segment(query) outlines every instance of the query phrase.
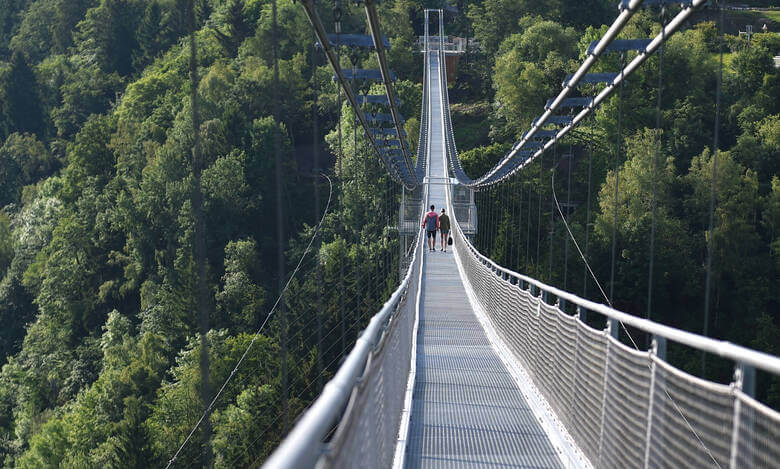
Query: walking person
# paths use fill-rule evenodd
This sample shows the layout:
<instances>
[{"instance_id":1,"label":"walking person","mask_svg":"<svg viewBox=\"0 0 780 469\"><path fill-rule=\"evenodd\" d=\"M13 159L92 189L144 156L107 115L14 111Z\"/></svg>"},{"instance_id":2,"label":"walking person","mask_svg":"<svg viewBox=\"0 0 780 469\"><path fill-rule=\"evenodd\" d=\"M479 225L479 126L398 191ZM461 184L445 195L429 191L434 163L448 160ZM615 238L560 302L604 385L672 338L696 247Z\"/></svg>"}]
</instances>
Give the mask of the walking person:
<instances>
[{"instance_id":1,"label":"walking person","mask_svg":"<svg viewBox=\"0 0 780 469\"><path fill-rule=\"evenodd\" d=\"M450 221L448 217L445 212L445 208L442 208L439 217L439 228L441 240L441 247L443 252L447 252L447 248L449 237L450 225Z\"/></svg>"},{"instance_id":2,"label":"walking person","mask_svg":"<svg viewBox=\"0 0 780 469\"><path fill-rule=\"evenodd\" d=\"M439 217L435 210L435 206L431 204L429 213L427 212L422 222L422 226L425 228L428 241L429 250L432 252L435 251L435 246L436 232L439 227Z\"/></svg>"}]
</instances>

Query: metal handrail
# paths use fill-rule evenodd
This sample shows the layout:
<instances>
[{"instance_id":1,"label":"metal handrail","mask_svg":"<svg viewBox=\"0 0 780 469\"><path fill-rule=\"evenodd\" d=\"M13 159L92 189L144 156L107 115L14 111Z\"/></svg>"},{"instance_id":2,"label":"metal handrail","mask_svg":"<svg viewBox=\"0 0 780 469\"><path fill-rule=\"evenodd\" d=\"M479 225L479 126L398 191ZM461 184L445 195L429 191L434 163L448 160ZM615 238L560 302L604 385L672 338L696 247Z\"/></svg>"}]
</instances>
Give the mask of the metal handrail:
<instances>
[{"instance_id":1,"label":"metal handrail","mask_svg":"<svg viewBox=\"0 0 780 469\"><path fill-rule=\"evenodd\" d=\"M418 179L413 168L410 154L406 141L402 137L402 132L403 128L401 123L400 114L397 108L396 100L386 56L384 44L382 40L381 29L378 13L377 13L375 0L365 0L364 3L367 19L374 42L377 57L391 111L393 119L394 125L397 130L405 162L408 170L413 178Z\"/></svg>"},{"instance_id":2,"label":"metal handrail","mask_svg":"<svg viewBox=\"0 0 780 469\"><path fill-rule=\"evenodd\" d=\"M396 171L390 161L385 157L371 132L367 120L358 103L353 90L345 76L337 57L330 45L327 34L314 6L313 0L302 0L301 3L323 49L354 111L363 128L366 137L393 179L403 184L407 189L412 190L418 185L416 180L407 181L403 178L400 171Z\"/></svg>"},{"instance_id":3,"label":"metal handrail","mask_svg":"<svg viewBox=\"0 0 780 469\"><path fill-rule=\"evenodd\" d=\"M629 63L616 76L594 99L591 105L584 109L573 118L571 122L562 128L553 139L546 142L545 146L516 168L497 179L492 179L487 175L474 182L475 186L485 186L498 183L512 176L518 171L522 169L551 147L596 109L598 105L611 95L617 88L629 76L672 35L676 32L689 17L694 13L695 9L707 3L708 0L692 0L691 6L680 11L649 44L644 50L639 52L637 56ZM544 123L542 122L551 111L547 111L538 121L536 127L532 128L533 131ZM516 148L520 147L533 134L530 130L526 136ZM515 150L501 160L503 165L518 150ZM595 49L600 49L602 45L601 41ZM576 73L571 82L577 78Z\"/></svg>"},{"instance_id":4,"label":"metal handrail","mask_svg":"<svg viewBox=\"0 0 780 469\"><path fill-rule=\"evenodd\" d=\"M456 218L456 228L460 232L462 240L474 256L496 272L501 274L505 281L512 283L513 279L533 286L542 291L576 305L585 310L600 314L610 319L621 322L625 325L634 327L644 332L684 345L731 360L737 363L748 365L780 376L780 357L757 351L725 341L714 339L661 324L622 312L603 304L585 299L499 265L479 252L463 233Z\"/></svg>"}]
</instances>

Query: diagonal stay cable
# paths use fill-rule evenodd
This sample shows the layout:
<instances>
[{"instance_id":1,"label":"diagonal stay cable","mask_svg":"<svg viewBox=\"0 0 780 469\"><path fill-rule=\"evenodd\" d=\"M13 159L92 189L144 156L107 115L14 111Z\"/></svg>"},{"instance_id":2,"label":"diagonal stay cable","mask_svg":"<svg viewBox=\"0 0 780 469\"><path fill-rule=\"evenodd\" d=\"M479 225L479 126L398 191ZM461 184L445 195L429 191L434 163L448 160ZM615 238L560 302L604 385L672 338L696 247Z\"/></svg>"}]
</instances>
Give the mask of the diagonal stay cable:
<instances>
[{"instance_id":1,"label":"diagonal stay cable","mask_svg":"<svg viewBox=\"0 0 780 469\"><path fill-rule=\"evenodd\" d=\"M304 252L298 262L292 274L288 279L283 289L278 296L273 306L263 322L255 333L250 343L245 350L233 369L189 433L187 437L167 464L166 469L170 468L176 461L177 457L186 446L205 418L210 412L225 389L236 373L251 349L257 340L261 332L270 320L291 282L295 277L312 246L318 234L329 209L333 192L333 185L331 179L325 173L320 174L327 179L329 184L329 194L325 209L322 216L315 229Z\"/></svg>"},{"instance_id":2,"label":"diagonal stay cable","mask_svg":"<svg viewBox=\"0 0 780 469\"><path fill-rule=\"evenodd\" d=\"M555 175L553 171L552 180L552 193L557 210L563 222L570 237L578 251L590 274L608 305L612 308L612 304L590 266L570 228L563 214L558 201L554 186ZM673 405L678 413L682 418L688 428L698 441L702 447L718 468L721 467L710 450L693 427L684 414L682 410L666 389L663 390L667 398ZM635 340L623 322L617 319L636 351L640 350ZM647 367L652 367L649 363Z\"/></svg>"},{"instance_id":3,"label":"diagonal stay cable","mask_svg":"<svg viewBox=\"0 0 780 469\"><path fill-rule=\"evenodd\" d=\"M553 170L552 175L552 194L558 212L563 221L565 227L579 254L592 278L596 284L605 300L610 307L613 307L612 303L598 280L589 263L582 251L577 241L572 232L566 219L563 214L558 201L554 186L555 173Z\"/></svg>"}]
</instances>

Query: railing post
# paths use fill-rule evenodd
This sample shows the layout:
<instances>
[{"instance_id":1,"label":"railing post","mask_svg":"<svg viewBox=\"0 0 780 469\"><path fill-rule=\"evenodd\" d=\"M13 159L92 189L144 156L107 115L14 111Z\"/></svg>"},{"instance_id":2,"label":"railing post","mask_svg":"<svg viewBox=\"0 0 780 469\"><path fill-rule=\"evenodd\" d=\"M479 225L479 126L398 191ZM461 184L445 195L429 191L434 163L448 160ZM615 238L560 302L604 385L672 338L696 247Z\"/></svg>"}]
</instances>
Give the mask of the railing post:
<instances>
[{"instance_id":1,"label":"railing post","mask_svg":"<svg viewBox=\"0 0 780 469\"><path fill-rule=\"evenodd\" d=\"M660 336L654 335L649 353L651 372L648 400L649 398L647 417L647 424L644 460L644 469L649 468L650 452L652 437L652 424L654 404L654 394L656 382L656 359L666 360L666 338Z\"/></svg>"},{"instance_id":2,"label":"railing post","mask_svg":"<svg viewBox=\"0 0 780 469\"><path fill-rule=\"evenodd\" d=\"M739 443L741 438L751 438L753 433L752 429L753 421L752 414L745 424L748 428L746 432L747 436L742 436L740 432L743 418L742 411L742 401L739 394L739 391L751 397L755 397L755 368L751 366L741 363L737 363L735 367L734 380L732 387L735 391L734 413L732 421L732 433L730 453L730 461L729 468L736 469L739 463L739 449L741 445ZM749 441L744 447L751 447L753 446Z\"/></svg>"},{"instance_id":3,"label":"railing post","mask_svg":"<svg viewBox=\"0 0 780 469\"><path fill-rule=\"evenodd\" d=\"M606 343L604 375L603 380L603 387L601 399L601 413L599 433L599 440L597 456L597 467L601 466L601 460L603 447L605 428L607 387L609 382L609 369L611 341L607 339ZM605 333L609 336L616 338L617 325L617 321L610 318L607 323Z\"/></svg>"},{"instance_id":4,"label":"railing post","mask_svg":"<svg viewBox=\"0 0 780 469\"><path fill-rule=\"evenodd\" d=\"M746 394L751 397L755 397L756 376L756 372L754 367L742 363L738 364L742 374L742 391Z\"/></svg>"},{"instance_id":5,"label":"railing post","mask_svg":"<svg viewBox=\"0 0 780 469\"><path fill-rule=\"evenodd\" d=\"M618 338L619 340L619 332L618 321L615 319L609 318L608 321L608 330L611 336L617 340Z\"/></svg>"},{"instance_id":6,"label":"railing post","mask_svg":"<svg viewBox=\"0 0 780 469\"><path fill-rule=\"evenodd\" d=\"M586 322L587 318L587 309L583 307L579 304L577 307L577 315L580 320L583 324Z\"/></svg>"},{"instance_id":7,"label":"railing post","mask_svg":"<svg viewBox=\"0 0 780 469\"><path fill-rule=\"evenodd\" d=\"M666 361L667 355L667 340L665 337L654 335L653 337L654 351L655 355L660 359Z\"/></svg>"}]
</instances>

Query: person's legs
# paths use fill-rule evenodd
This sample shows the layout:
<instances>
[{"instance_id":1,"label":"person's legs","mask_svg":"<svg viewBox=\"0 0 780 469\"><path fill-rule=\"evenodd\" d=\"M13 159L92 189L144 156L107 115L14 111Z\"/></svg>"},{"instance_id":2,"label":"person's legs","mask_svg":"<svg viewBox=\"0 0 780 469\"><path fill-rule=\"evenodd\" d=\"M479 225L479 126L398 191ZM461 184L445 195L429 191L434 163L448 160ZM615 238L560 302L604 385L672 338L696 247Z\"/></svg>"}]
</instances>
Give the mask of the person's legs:
<instances>
[{"instance_id":1,"label":"person's legs","mask_svg":"<svg viewBox=\"0 0 780 469\"><path fill-rule=\"evenodd\" d=\"M447 244L448 232L446 231L441 231L440 234L442 251L446 252Z\"/></svg>"}]
</instances>

